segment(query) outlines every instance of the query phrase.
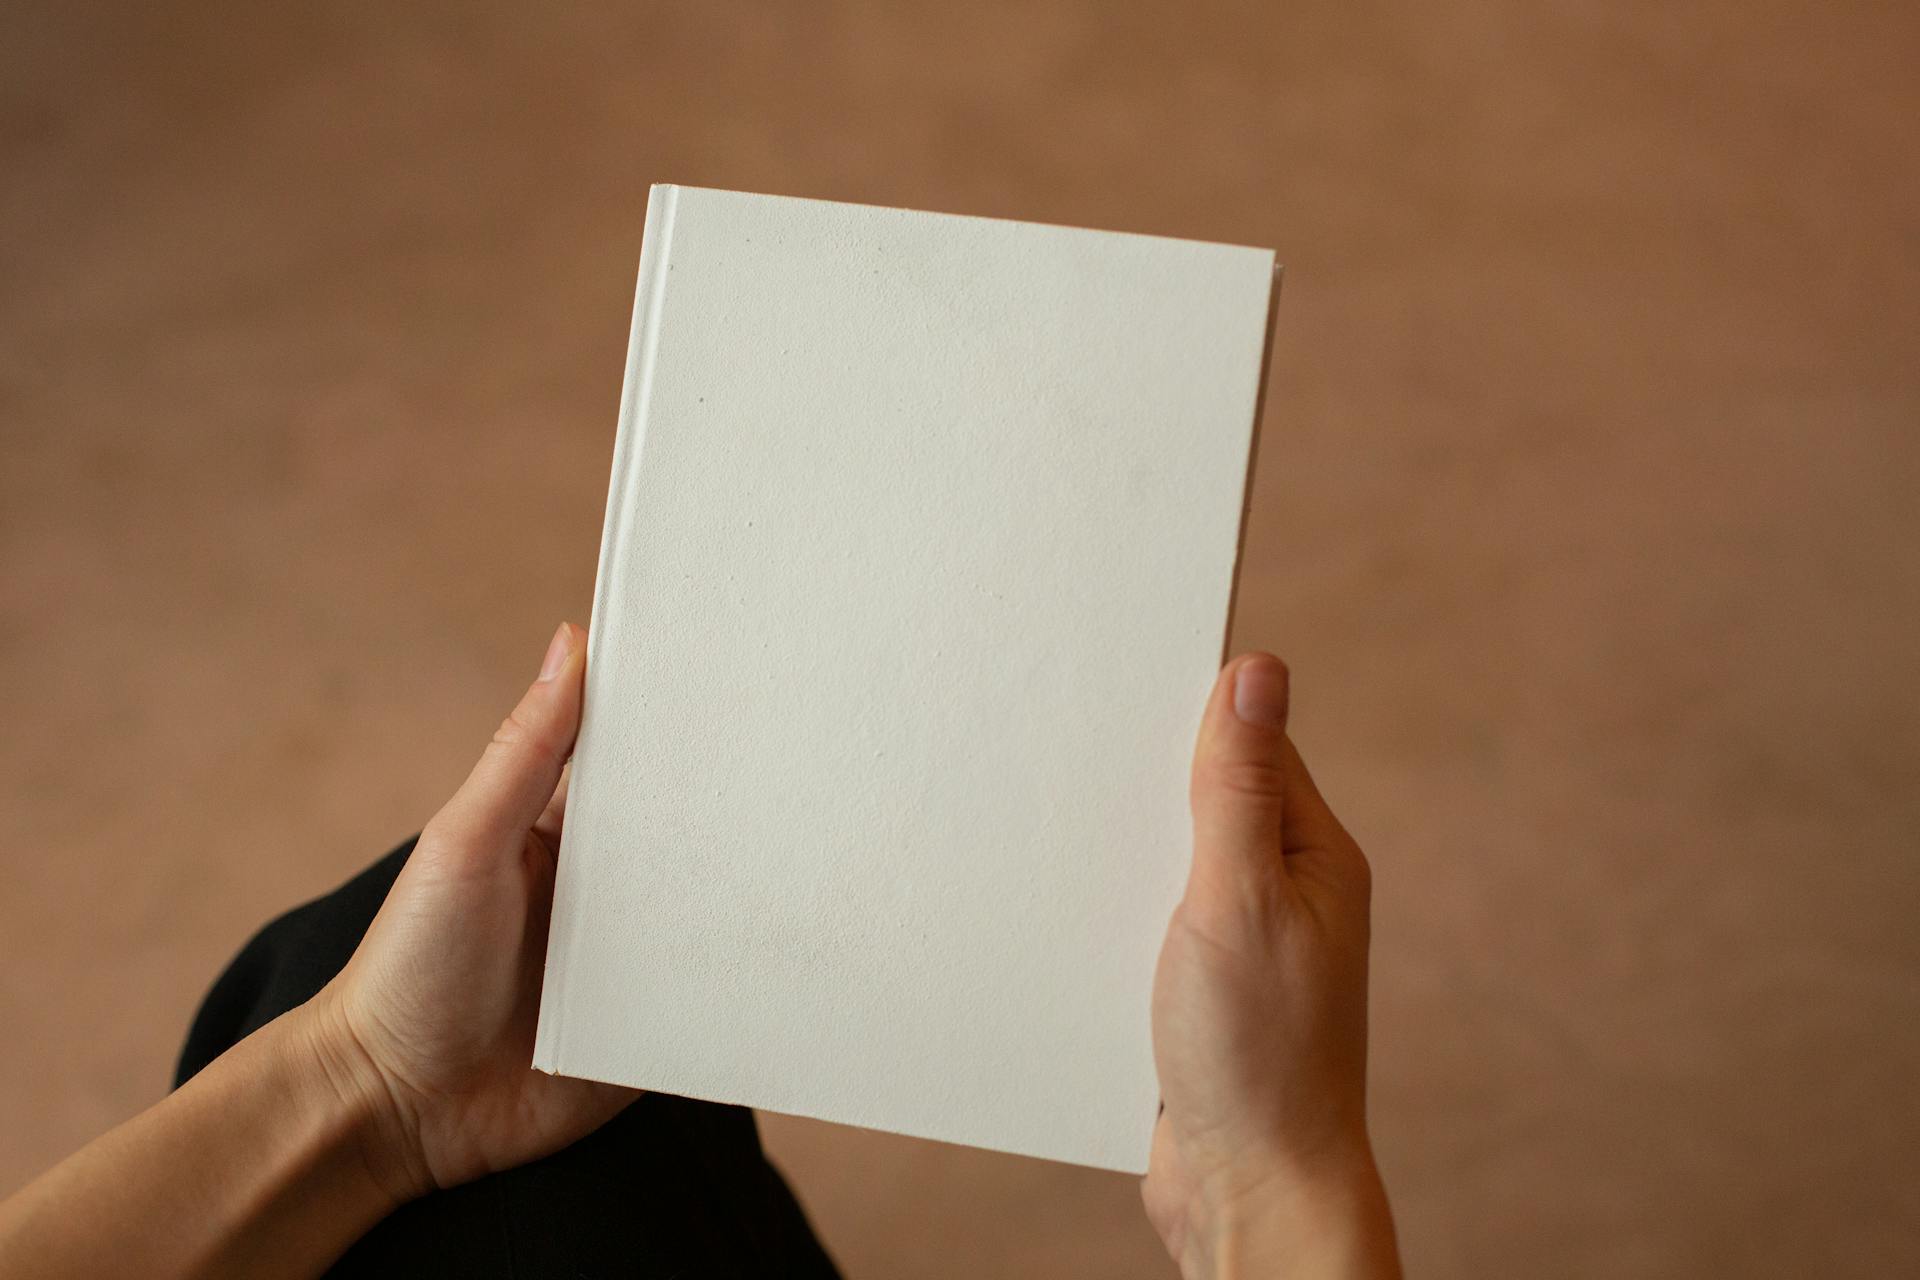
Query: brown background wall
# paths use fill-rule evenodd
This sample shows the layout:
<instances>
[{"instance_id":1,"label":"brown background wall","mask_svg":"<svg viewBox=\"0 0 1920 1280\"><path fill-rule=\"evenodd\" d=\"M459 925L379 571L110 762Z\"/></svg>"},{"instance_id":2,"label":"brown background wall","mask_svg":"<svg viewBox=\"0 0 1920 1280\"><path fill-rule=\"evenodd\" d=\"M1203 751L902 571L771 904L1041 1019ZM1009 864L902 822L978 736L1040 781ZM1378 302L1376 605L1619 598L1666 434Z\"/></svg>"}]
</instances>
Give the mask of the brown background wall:
<instances>
[{"instance_id":1,"label":"brown background wall","mask_svg":"<svg viewBox=\"0 0 1920 1280\"><path fill-rule=\"evenodd\" d=\"M588 606L646 184L670 180L1277 245L1288 266L1238 640L1279 649L1296 666L1297 737L1378 866L1375 1130L1411 1261L1423 1276L1884 1275L1920 1271L1919 685L1912 634L1920 612L1920 11L1907 4L1303 0L1285 5L964 4L596 6L82 4L13 0L0 16L0 642L3 655L0 1190L153 1099L205 980L266 914L332 885L432 812L532 671L554 622ZM1163 1276L1130 1179L778 1119L769 1135L854 1277Z\"/></svg>"}]
</instances>

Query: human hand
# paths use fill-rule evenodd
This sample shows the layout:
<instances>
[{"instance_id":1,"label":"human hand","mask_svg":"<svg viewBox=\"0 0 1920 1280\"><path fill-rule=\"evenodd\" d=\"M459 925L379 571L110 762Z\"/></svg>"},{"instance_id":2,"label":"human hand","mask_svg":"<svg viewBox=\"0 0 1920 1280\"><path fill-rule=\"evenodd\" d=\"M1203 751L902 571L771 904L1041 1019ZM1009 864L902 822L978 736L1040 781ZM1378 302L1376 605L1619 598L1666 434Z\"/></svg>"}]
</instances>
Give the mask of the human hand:
<instances>
[{"instance_id":1,"label":"human hand","mask_svg":"<svg viewBox=\"0 0 1920 1280\"><path fill-rule=\"evenodd\" d=\"M1286 734L1288 671L1275 657L1253 653L1222 671L1206 711L1193 765L1194 854L1187 890L1172 919L1157 970L1153 1002L1154 1044L1163 1100L1143 1193L1150 1219L1188 1279L1237 1273L1397 1277L1398 1266L1388 1205L1374 1165L1364 1118L1370 873L1366 858L1323 801Z\"/></svg>"},{"instance_id":2,"label":"human hand","mask_svg":"<svg viewBox=\"0 0 1920 1280\"><path fill-rule=\"evenodd\" d=\"M350 963L298 1014L331 1081L369 1122L361 1144L370 1170L398 1201L547 1155L598 1128L637 1096L631 1089L538 1073L530 1067L565 796L562 774L579 726L585 659L584 631L565 623L554 636L537 680L501 726L463 786L429 823Z\"/></svg>"},{"instance_id":3,"label":"human hand","mask_svg":"<svg viewBox=\"0 0 1920 1280\"><path fill-rule=\"evenodd\" d=\"M585 634L565 625L554 637L540 674L453 799L430 821L358 950L340 974L312 999L240 1041L168 1097L105 1134L0 1203L0 1274L72 1278L106 1275L291 1277L318 1274L354 1240L403 1201L550 1153L597 1128L634 1098L633 1090L537 1073L530 1066L565 789L561 775L580 722Z\"/></svg>"}]
</instances>

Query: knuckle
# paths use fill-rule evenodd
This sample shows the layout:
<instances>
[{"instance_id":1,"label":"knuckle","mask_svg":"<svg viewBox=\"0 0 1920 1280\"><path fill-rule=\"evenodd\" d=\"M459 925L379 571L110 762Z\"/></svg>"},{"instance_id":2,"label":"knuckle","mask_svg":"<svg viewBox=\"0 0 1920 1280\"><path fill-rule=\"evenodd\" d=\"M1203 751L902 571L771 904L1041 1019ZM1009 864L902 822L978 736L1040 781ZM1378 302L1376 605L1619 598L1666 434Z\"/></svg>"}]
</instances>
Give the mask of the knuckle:
<instances>
[{"instance_id":1,"label":"knuckle","mask_svg":"<svg viewBox=\"0 0 1920 1280\"><path fill-rule=\"evenodd\" d=\"M1286 784L1285 771L1276 763L1254 759L1231 759L1212 762L1201 772L1201 784L1204 789L1223 795L1235 796L1267 803L1278 800L1284 795Z\"/></svg>"},{"instance_id":2,"label":"knuckle","mask_svg":"<svg viewBox=\"0 0 1920 1280\"><path fill-rule=\"evenodd\" d=\"M466 846L469 841L469 834L457 813L453 812L450 804L434 814L423 827L414 850L414 860L427 864L439 863L456 851Z\"/></svg>"},{"instance_id":3,"label":"knuckle","mask_svg":"<svg viewBox=\"0 0 1920 1280\"><path fill-rule=\"evenodd\" d=\"M552 755L557 749L550 734L543 732L539 726L530 722L517 707L501 723L494 733L491 745L512 752L529 752L540 755Z\"/></svg>"},{"instance_id":4,"label":"knuckle","mask_svg":"<svg viewBox=\"0 0 1920 1280\"><path fill-rule=\"evenodd\" d=\"M1350 861L1354 892L1362 903L1370 903L1373 889L1373 872L1370 861L1362 851L1356 846Z\"/></svg>"}]
</instances>

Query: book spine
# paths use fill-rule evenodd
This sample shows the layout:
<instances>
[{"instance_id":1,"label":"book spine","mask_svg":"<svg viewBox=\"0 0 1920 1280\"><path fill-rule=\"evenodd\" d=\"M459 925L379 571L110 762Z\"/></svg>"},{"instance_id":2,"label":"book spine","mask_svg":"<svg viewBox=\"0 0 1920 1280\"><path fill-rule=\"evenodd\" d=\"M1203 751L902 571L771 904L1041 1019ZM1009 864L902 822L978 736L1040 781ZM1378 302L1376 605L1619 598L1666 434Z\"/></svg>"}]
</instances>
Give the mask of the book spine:
<instances>
[{"instance_id":1,"label":"book spine","mask_svg":"<svg viewBox=\"0 0 1920 1280\"><path fill-rule=\"evenodd\" d=\"M1269 288L1267 317L1248 439L1248 444L1236 545L1229 584L1228 600L1221 632L1220 663L1223 667L1232 655L1233 627L1237 612L1242 569L1253 500L1255 472L1263 426L1266 389L1271 369L1277 311L1284 274L1284 267L1276 260L1273 264Z\"/></svg>"},{"instance_id":2,"label":"book spine","mask_svg":"<svg viewBox=\"0 0 1920 1280\"><path fill-rule=\"evenodd\" d=\"M602 661L620 612L618 599L631 499L643 453L679 188L661 183L650 188L633 314L589 629L586 680L580 730L575 747L575 761L592 760L597 686L601 684ZM582 857L591 855L573 835L594 830L591 814L595 799L591 777L576 763L568 797L568 819L563 832L533 1063L534 1068L555 1073L565 1072L565 1030L568 1020L570 959L578 937L578 908L584 895Z\"/></svg>"}]
</instances>

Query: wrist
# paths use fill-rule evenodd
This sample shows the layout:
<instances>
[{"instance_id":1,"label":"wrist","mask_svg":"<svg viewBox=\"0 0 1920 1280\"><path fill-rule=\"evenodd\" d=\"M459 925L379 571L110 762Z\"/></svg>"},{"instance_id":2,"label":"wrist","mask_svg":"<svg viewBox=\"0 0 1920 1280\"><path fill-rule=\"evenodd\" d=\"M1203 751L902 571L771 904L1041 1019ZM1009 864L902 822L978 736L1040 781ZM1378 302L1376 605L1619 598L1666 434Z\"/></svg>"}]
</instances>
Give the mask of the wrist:
<instances>
[{"instance_id":1,"label":"wrist","mask_svg":"<svg viewBox=\"0 0 1920 1280\"><path fill-rule=\"evenodd\" d=\"M326 1059L330 1049L311 1015L294 1011L241 1040L160 1102L93 1142L7 1201L0 1231L0 1271L86 1275L213 1275L317 1275L406 1197L396 1178L380 1169L380 1109L361 1093L339 1087Z\"/></svg>"},{"instance_id":2,"label":"wrist","mask_svg":"<svg viewBox=\"0 0 1920 1280\"><path fill-rule=\"evenodd\" d=\"M412 1123L393 1090L352 1029L329 988L267 1028L280 1030L279 1050L289 1070L300 1079L302 1089L322 1115L332 1143L358 1167L389 1211L436 1188L434 1181L420 1154Z\"/></svg>"},{"instance_id":3,"label":"wrist","mask_svg":"<svg viewBox=\"0 0 1920 1280\"><path fill-rule=\"evenodd\" d=\"M1391 1213L1365 1134L1308 1162L1279 1158L1255 1160L1219 1172L1197 1191L1188 1211L1188 1228L1179 1264L1187 1280L1236 1280L1240 1277L1279 1275L1307 1277L1397 1277L1399 1273Z\"/></svg>"}]
</instances>

